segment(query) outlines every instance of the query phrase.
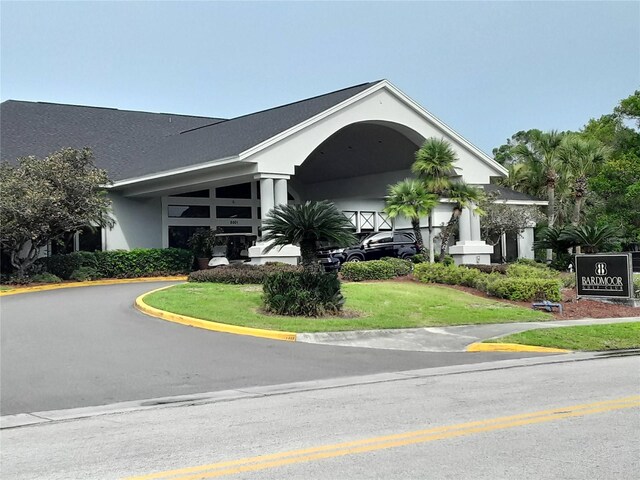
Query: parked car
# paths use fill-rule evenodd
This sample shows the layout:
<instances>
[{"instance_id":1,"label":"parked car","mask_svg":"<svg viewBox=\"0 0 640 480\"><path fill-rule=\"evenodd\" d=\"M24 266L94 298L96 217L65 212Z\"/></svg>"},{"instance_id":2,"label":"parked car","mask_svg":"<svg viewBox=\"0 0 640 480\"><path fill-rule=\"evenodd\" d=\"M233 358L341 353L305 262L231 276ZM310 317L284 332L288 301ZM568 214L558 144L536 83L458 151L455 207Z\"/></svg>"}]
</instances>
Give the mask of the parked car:
<instances>
[{"instance_id":1,"label":"parked car","mask_svg":"<svg viewBox=\"0 0 640 480\"><path fill-rule=\"evenodd\" d=\"M354 246L343 248L327 248L321 249L318 253L318 258L327 271L339 269L341 264L348 262L354 262L379 259L385 257L390 257L407 259L418 253L419 249L413 232L378 232L368 234L362 238L359 244Z\"/></svg>"}]
</instances>

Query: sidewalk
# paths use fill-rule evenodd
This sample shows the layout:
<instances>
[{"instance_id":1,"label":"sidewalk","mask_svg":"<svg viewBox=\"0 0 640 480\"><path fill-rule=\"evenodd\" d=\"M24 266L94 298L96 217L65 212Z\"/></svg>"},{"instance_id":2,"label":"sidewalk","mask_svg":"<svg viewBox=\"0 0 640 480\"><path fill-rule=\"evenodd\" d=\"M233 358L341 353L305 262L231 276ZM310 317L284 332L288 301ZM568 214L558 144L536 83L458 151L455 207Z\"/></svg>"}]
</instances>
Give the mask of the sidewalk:
<instances>
[{"instance_id":1,"label":"sidewalk","mask_svg":"<svg viewBox=\"0 0 640 480\"><path fill-rule=\"evenodd\" d=\"M345 346L413 351L438 352L464 352L467 346L473 343L533 329L602 324L620 323L636 321L640 323L640 317L624 317L624 318L561 320L545 322L530 322L495 324L453 326L449 327L435 327L404 329L314 333L303 333L297 334L297 341L301 342Z\"/></svg>"}]
</instances>

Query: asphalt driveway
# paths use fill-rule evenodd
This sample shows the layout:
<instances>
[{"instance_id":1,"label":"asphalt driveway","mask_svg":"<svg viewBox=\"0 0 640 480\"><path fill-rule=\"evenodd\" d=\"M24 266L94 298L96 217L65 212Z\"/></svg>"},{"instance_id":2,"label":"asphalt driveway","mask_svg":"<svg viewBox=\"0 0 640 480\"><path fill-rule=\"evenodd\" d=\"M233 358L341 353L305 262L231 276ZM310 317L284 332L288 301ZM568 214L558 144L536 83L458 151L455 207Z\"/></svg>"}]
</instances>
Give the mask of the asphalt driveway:
<instances>
[{"instance_id":1,"label":"asphalt driveway","mask_svg":"<svg viewBox=\"0 0 640 480\"><path fill-rule=\"evenodd\" d=\"M107 404L116 402L294 382L489 361L531 355L498 353L442 353L398 351L285 342L213 332L182 326L144 315L133 309L133 300L140 294L168 284L164 283L133 284L74 288L0 297L1 333L0 370L0 411L2 415Z\"/></svg>"}]
</instances>

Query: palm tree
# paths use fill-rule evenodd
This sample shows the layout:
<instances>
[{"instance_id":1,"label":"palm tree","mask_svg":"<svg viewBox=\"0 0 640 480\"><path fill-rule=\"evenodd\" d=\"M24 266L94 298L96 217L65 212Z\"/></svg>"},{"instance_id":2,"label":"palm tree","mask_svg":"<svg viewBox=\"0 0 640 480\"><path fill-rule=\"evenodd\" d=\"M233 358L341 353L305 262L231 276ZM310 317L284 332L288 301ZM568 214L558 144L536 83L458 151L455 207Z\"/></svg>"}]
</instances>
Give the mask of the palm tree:
<instances>
[{"instance_id":1,"label":"palm tree","mask_svg":"<svg viewBox=\"0 0 640 480\"><path fill-rule=\"evenodd\" d=\"M425 184L427 191L441 197L451 184L451 175L456 173L453 166L457 160L457 156L450 143L443 139L428 138L416 152L415 156L415 160L412 166L412 172ZM429 261L433 264L434 258L434 254L432 228L432 217L429 213L428 220L428 227L429 237L428 241Z\"/></svg>"},{"instance_id":2,"label":"palm tree","mask_svg":"<svg viewBox=\"0 0 640 480\"><path fill-rule=\"evenodd\" d=\"M571 223L575 228L580 222L580 218L587 190L589 176L594 173L598 165L603 163L608 158L610 151L607 147L603 146L598 140L591 138L584 138L577 135L572 135L565 137L562 143L562 149L560 153L560 157L563 162L563 169L571 184L573 200L573 213L571 219Z\"/></svg>"},{"instance_id":3,"label":"palm tree","mask_svg":"<svg viewBox=\"0 0 640 480\"><path fill-rule=\"evenodd\" d=\"M398 183L389 187L388 194L384 211L393 219L400 215L409 219L416 237L420 253L424 252L424 244L420 229L420 218L429 215L438 203L437 196L428 192L423 182L413 179L406 179Z\"/></svg>"},{"instance_id":4,"label":"palm tree","mask_svg":"<svg viewBox=\"0 0 640 480\"><path fill-rule=\"evenodd\" d=\"M526 163L533 184L544 190L548 201L547 214L549 227L553 228L556 223L556 190L560 179L559 174L562 170L560 157L562 141L564 134L554 131L536 133L528 144L517 145L514 149L514 155ZM547 260L551 261L553 253L551 249L547 249Z\"/></svg>"},{"instance_id":5,"label":"palm tree","mask_svg":"<svg viewBox=\"0 0 640 480\"><path fill-rule=\"evenodd\" d=\"M519 145L514 148L514 154L520 158L526 163L532 179L539 178L541 186L545 187L548 204L547 214L549 227L555 227L556 211L555 199L556 195L556 188L559 178L559 173L562 171L560 155L561 151L561 145L564 134L554 131L536 134L533 138L530 144L523 144Z\"/></svg>"},{"instance_id":6,"label":"palm tree","mask_svg":"<svg viewBox=\"0 0 640 480\"><path fill-rule=\"evenodd\" d=\"M303 204L293 205L280 205L271 210L263 223L263 241L271 242L264 251L269 251L275 247L293 244L300 246L303 268L309 270L315 270L319 268L316 253L317 241L328 241L338 246L348 246L358 242L353 233L353 224L330 202L325 200L316 202L307 201Z\"/></svg>"},{"instance_id":7,"label":"palm tree","mask_svg":"<svg viewBox=\"0 0 640 480\"><path fill-rule=\"evenodd\" d=\"M451 216L448 223L444 227L441 234L442 240L440 254L440 262L444 259L449 240L458 221L463 208L470 208L473 204L477 204L484 198L484 194L483 190L460 181L461 182L452 183L444 195L454 204ZM475 208L476 213L483 213L477 208Z\"/></svg>"},{"instance_id":8,"label":"palm tree","mask_svg":"<svg viewBox=\"0 0 640 480\"><path fill-rule=\"evenodd\" d=\"M571 226L565 228L559 238L574 245L579 246L583 249L585 253L598 253L611 247L617 236L618 230L610 225L596 226L590 226L577 227Z\"/></svg>"},{"instance_id":9,"label":"palm tree","mask_svg":"<svg viewBox=\"0 0 640 480\"><path fill-rule=\"evenodd\" d=\"M443 139L430 138L426 140L420 148L416 151L415 160L412 166L412 172L418 176L425 184L428 190L433 193L440 195L451 185L451 176L455 171L453 165L457 160L457 156L450 143Z\"/></svg>"}]
</instances>

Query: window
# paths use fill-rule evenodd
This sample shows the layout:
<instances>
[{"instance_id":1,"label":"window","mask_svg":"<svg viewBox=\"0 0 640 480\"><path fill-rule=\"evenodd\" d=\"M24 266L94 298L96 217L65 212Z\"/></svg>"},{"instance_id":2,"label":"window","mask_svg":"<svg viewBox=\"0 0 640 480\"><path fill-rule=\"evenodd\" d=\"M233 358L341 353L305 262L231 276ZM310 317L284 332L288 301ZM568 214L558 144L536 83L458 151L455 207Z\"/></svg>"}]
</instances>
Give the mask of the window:
<instances>
[{"instance_id":1,"label":"window","mask_svg":"<svg viewBox=\"0 0 640 480\"><path fill-rule=\"evenodd\" d=\"M229 206L216 206L216 217L220 219L228 218L229 219L252 219L251 211L251 207Z\"/></svg>"},{"instance_id":2,"label":"window","mask_svg":"<svg viewBox=\"0 0 640 480\"><path fill-rule=\"evenodd\" d=\"M223 233L246 233L251 234L252 232L252 227L250 226L220 226L222 227L218 227L221 229Z\"/></svg>"},{"instance_id":3,"label":"window","mask_svg":"<svg viewBox=\"0 0 640 480\"><path fill-rule=\"evenodd\" d=\"M87 252L102 251L102 229L99 227L90 228L85 226L79 233L79 251L89 251Z\"/></svg>"},{"instance_id":4,"label":"window","mask_svg":"<svg viewBox=\"0 0 640 480\"><path fill-rule=\"evenodd\" d=\"M180 194L171 195L171 197L179 197L200 198L209 198L210 194L208 189L204 189L206 190L203 190L188 192Z\"/></svg>"},{"instance_id":5,"label":"window","mask_svg":"<svg viewBox=\"0 0 640 480\"><path fill-rule=\"evenodd\" d=\"M189 206L187 205L168 205L168 216L171 218L210 218L210 206L196 205Z\"/></svg>"},{"instance_id":6,"label":"window","mask_svg":"<svg viewBox=\"0 0 640 480\"><path fill-rule=\"evenodd\" d=\"M251 183L241 183L243 184L238 184L221 187L216 188L216 197L219 198L242 199L251 199Z\"/></svg>"},{"instance_id":7,"label":"window","mask_svg":"<svg viewBox=\"0 0 640 480\"><path fill-rule=\"evenodd\" d=\"M393 237L389 234L385 233L383 234L377 234L372 236L368 239L368 243L372 245L377 244L387 243L391 243Z\"/></svg>"},{"instance_id":8,"label":"window","mask_svg":"<svg viewBox=\"0 0 640 480\"><path fill-rule=\"evenodd\" d=\"M169 246L171 248L180 248L189 249L188 242L192 235L197 231L202 230L206 230L208 227L186 226L168 226Z\"/></svg>"},{"instance_id":9,"label":"window","mask_svg":"<svg viewBox=\"0 0 640 480\"><path fill-rule=\"evenodd\" d=\"M392 240L396 243L414 243L417 241L412 233L395 233L394 236L394 240Z\"/></svg>"}]
</instances>

